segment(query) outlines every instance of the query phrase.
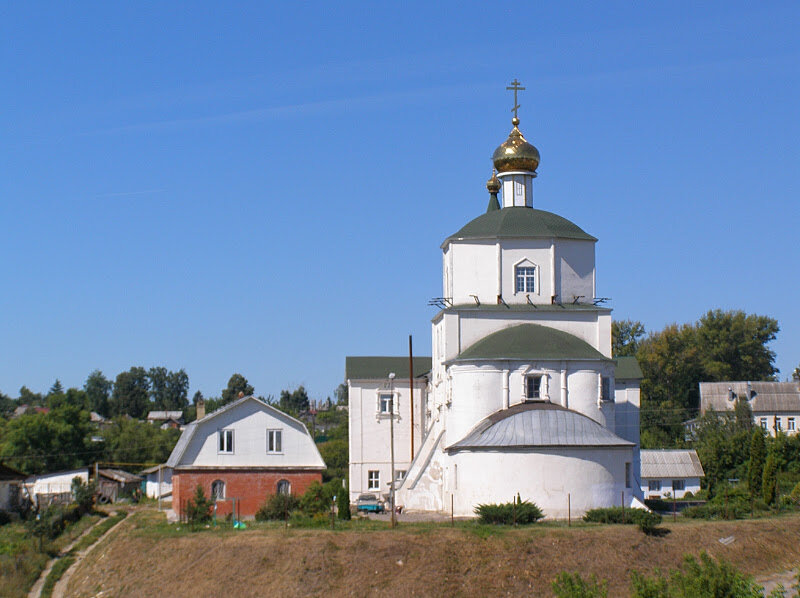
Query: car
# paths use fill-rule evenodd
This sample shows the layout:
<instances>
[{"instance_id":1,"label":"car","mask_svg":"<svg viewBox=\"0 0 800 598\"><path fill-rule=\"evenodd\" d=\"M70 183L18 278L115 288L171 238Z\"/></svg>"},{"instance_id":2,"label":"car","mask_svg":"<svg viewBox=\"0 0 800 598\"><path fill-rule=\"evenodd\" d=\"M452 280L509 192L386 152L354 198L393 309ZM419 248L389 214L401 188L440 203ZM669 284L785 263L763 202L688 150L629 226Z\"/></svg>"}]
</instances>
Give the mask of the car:
<instances>
[{"instance_id":1,"label":"car","mask_svg":"<svg viewBox=\"0 0 800 598\"><path fill-rule=\"evenodd\" d=\"M357 511L362 512L367 512L380 513L384 512L384 504L375 494L362 494L358 496L357 503Z\"/></svg>"}]
</instances>

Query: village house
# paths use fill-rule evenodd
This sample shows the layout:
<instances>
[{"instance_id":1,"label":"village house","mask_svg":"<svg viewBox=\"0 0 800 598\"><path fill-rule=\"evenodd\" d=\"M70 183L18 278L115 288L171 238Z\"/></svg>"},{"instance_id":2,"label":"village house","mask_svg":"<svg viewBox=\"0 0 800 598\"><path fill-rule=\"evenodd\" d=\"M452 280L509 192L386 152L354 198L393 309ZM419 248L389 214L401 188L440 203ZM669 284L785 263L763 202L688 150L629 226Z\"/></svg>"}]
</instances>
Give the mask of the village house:
<instances>
[{"instance_id":1,"label":"village house","mask_svg":"<svg viewBox=\"0 0 800 598\"><path fill-rule=\"evenodd\" d=\"M162 464L142 470L139 475L145 478L145 494L147 497L157 499L171 496L172 490L172 468Z\"/></svg>"},{"instance_id":2,"label":"village house","mask_svg":"<svg viewBox=\"0 0 800 598\"><path fill-rule=\"evenodd\" d=\"M681 450L664 449L662 450L641 450L641 488L645 498L682 498L688 493L695 495L700 489L701 478L705 477L703 467L695 450Z\"/></svg>"},{"instance_id":3,"label":"village house","mask_svg":"<svg viewBox=\"0 0 800 598\"><path fill-rule=\"evenodd\" d=\"M192 498L198 485L215 501L217 514L223 515L234 512L243 517L252 517L269 496L278 493L303 494L314 481L320 482L325 464L311 436L303 423L255 397L250 396L241 398L208 415L204 414L204 403L198 403L198 419L186 426L166 464L172 471L172 508L179 517L185 513L187 501Z\"/></svg>"},{"instance_id":4,"label":"village house","mask_svg":"<svg viewBox=\"0 0 800 598\"><path fill-rule=\"evenodd\" d=\"M22 483L27 478L26 474L7 465L0 463L0 511L10 511L14 510L19 506L21 498Z\"/></svg>"},{"instance_id":5,"label":"village house","mask_svg":"<svg viewBox=\"0 0 800 598\"><path fill-rule=\"evenodd\" d=\"M699 386L701 415L708 411L723 412L733 410L736 399L742 399L747 401L752 411L754 424L773 437L782 432L789 435L797 434L800 423L800 382L732 381L730 382L702 382Z\"/></svg>"}]
</instances>

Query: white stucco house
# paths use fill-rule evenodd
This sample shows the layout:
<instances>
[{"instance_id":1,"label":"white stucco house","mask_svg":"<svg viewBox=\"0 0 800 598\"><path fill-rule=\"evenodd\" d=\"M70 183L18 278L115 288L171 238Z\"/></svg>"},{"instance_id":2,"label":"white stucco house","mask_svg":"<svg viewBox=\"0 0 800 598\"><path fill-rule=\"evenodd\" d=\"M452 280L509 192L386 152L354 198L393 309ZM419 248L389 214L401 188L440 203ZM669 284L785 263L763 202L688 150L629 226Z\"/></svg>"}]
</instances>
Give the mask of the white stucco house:
<instances>
[{"instance_id":1,"label":"white stucco house","mask_svg":"<svg viewBox=\"0 0 800 598\"><path fill-rule=\"evenodd\" d=\"M773 437L780 432L790 435L796 434L800 428L800 382L731 381L729 382L703 382L699 384L701 414L710 411L723 412L733 409L737 398L747 400L751 408L755 425L760 427Z\"/></svg>"},{"instance_id":2,"label":"white stucco house","mask_svg":"<svg viewBox=\"0 0 800 598\"><path fill-rule=\"evenodd\" d=\"M704 476L704 471L696 450L670 449L662 450L641 450L641 488L645 498L682 498L689 492L694 496L701 488L701 480Z\"/></svg>"},{"instance_id":3,"label":"white stucco house","mask_svg":"<svg viewBox=\"0 0 800 598\"><path fill-rule=\"evenodd\" d=\"M171 497L172 491L172 468L163 464L154 466L141 471L139 475L143 477L145 482L145 496L156 499L161 498Z\"/></svg>"},{"instance_id":4,"label":"white stucco house","mask_svg":"<svg viewBox=\"0 0 800 598\"><path fill-rule=\"evenodd\" d=\"M83 467L74 469L29 476L23 484L23 494L31 500L34 505L46 506L54 502L60 503L71 501L71 488L73 479L78 478L86 485L89 481L89 467Z\"/></svg>"},{"instance_id":5,"label":"white stucco house","mask_svg":"<svg viewBox=\"0 0 800 598\"><path fill-rule=\"evenodd\" d=\"M245 517L252 516L270 495L280 492L300 495L315 481L321 481L325 464L304 423L253 396L241 398L208 415L204 415L204 408L198 403L198 419L185 427L166 464L172 471L172 508L180 517L199 484L207 497L215 498L218 514L231 513L235 506L235 514Z\"/></svg>"},{"instance_id":6,"label":"white stucco house","mask_svg":"<svg viewBox=\"0 0 800 598\"><path fill-rule=\"evenodd\" d=\"M490 195L487 210L445 239L441 246L443 277L442 296L432 301L441 308L432 320L432 360L421 403L422 440L414 455L397 490L397 504L410 511L453 513L457 516L472 516L477 503L510 502L517 494L538 504L549 518L576 517L592 507L640 504L639 417L639 380L642 376L634 358L611 358L611 310L597 292L595 238L570 221L552 212L534 208L533 193L540 152L524 139L515 116L510 136L493 154L495 173L486 185ZM377 402L386 382L379 377L354 383L348 374L351 392L358 387L359 408L354 409L351 393L351 438L365 451L351 467L351 489L364 488L364 464L384 459L385 432L375 432ZM407 418L401 395L396 422L401 427ZM395 374L408 384L407 366ZM365 448L375 446L378 457L373 459ZM376 433L380 440L364 437Z\"/></svg>"}]
</instances>

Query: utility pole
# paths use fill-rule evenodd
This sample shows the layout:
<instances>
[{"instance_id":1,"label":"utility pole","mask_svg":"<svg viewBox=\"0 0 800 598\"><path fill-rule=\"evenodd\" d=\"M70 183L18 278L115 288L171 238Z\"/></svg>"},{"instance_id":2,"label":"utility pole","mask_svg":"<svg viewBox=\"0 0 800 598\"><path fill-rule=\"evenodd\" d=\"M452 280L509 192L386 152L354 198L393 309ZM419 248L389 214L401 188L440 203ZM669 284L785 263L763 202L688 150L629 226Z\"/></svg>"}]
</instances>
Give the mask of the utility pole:
<instances>
[{"instance_id":1,"label":"utility pole","mask_svg":"<svg viewBox=\"0 0 800 598\"><path fill-rule=\"evenodd\" d=\"M390 417L390 443L391 465L390 495L391 511L391 527L396 528L395 495L395 462L394 439L394 432L393 427L395 407L395 400L393 392L393 385L395 377L395 372L389 373L389 384L391 400Z\"/></svg>"},{"instance_id":2,"label":"utility pole","mask_svg":"<svg viewBox=\"0 0 800 598\"><path fill-rule=\"evenodd\" d=\"M415 460L414 459L414 387L413 362L412 335L409 335L409 379L410 401L410 415L411 435L410 433L411 441L411 461Z\"/></svg>"}]
</instances>

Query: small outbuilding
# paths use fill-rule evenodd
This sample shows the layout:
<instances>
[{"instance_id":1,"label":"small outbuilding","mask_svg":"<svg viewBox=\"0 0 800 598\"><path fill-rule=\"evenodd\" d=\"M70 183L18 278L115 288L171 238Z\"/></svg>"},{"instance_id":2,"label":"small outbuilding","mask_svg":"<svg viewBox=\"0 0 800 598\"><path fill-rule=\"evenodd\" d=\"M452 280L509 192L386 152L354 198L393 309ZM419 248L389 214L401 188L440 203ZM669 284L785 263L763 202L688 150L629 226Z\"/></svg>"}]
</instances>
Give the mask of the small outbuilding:
<instances>
[{"instance_id":1,"label":"small outbuilding","mask_svg":"<svg viewBox=\"0 0 800 598\"><path fill-rule=\"evenodd\" d=\"M89 467L73 469L30 476L23 481L23 496L28 498L36 507L44 508L52 504L69 504L72 500L72 482L74 478L79 478L84 484L88 484L89 478Z\"/></svg>"},{"instance_id":2,"label":"small outbuilding","mask_svg":"<svg viewBox=\"0 0 800 598\"><path fill-rule=\"evenodd\" d=\"M125 471L118 469L98 469L97 490L102 500L109 502L115 502L121 497L131 495L140 489L143 478Z\"/></svg>"},{"instance_id":3,"label":"small outbuilding","mask_svg":"<svg viewBox=\"0 0 800 598\"><path fill-rule=\"evenodd\" d=\"M144 479L145 489L145 496L156 499L170 497L172 493L172 468L165 464L161 464L141 471L140 474Z\"/></svg>"},{"instance_id":4,"label":"small outbuilding","mask_svg":"<svg viewBox=\"0 0 800 598\"><path fill-rule=\"evenodd\" d=\"M10 511L14 510L19 506L21 498L22 483L27 478L26 474L16 469L0 463L0 511Z\"/></svg>"},{"instance_id":5,"label":"small outbuilding","mask_svg":"<svg viewBox=\"0 0 800 598\"><path fill-rule=\"evenodd\" d=\"M689 492L696 494L700 489L700 481L704 476L704 471L699 458L695 450L668 450L641 450L641 476L642 492L646 498L682 498Z\"/></svg>"}]
</instances>

